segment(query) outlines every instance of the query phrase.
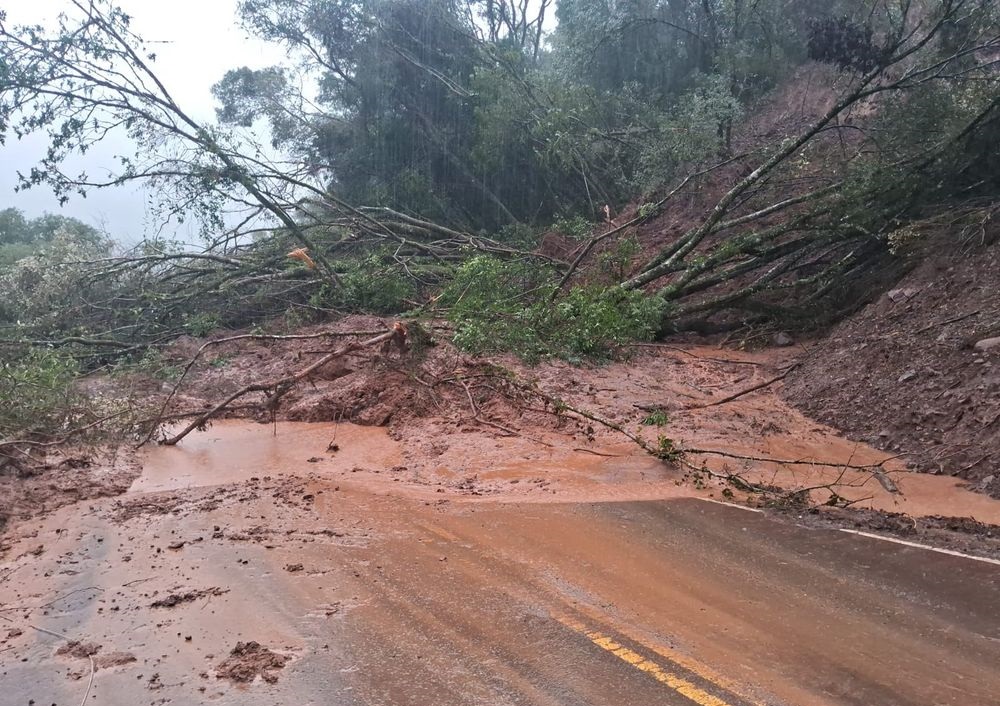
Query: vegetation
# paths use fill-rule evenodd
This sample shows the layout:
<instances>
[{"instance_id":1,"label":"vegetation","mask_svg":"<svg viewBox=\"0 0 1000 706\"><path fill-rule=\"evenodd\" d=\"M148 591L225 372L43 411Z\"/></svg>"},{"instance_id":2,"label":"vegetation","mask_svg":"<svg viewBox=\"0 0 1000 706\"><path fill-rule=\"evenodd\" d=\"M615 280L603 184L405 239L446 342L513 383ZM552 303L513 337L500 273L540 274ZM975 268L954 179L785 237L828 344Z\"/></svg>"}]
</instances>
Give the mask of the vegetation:
<instances>
[{"instance_id":1,"label":"vegetation","mask_svg":"<svg viewBox=\"0 0 1000 706\"><path fill-rule=\"evenodd\" d=\"M16 400L17 404L4 404L0 410L0 430L15 430L28 435L37 432L68 431L82 412L81 397L73 386L80 371L77 363L70 358L45 349L36 349L26 353L21 359L0 361L0 399Z\"/></svg>"},{"instance_id":2,"label":"vegetation","mask_svg":"<svg viewBox=\"0 0 1000 706\"><path fill-rule=\"evenodd\" d=\"M549 270L529 261L506 261L479 255L465 262L442 294L440 303L448 309L449 316L456 328L455 341L460 347L475 353L515 352L525 358L535 360L547 356L557 355L573 360L608 357L617 346L635 340L648 340L653 337L661 317L660 304L655 298L617 288L575 287L554 305L550 304L556 286Z\"/></svg>"},{"instance_id":3,"label":"vegetation","mask_svg":"<svg viewBox=\"0 0 1000 706\"><path fill-rule=\"evenodd\" d=\"M485 0L242 0L238 18L249 31L288 50L286 63L263 69L235 67L217 83L218 121L195 120L157 78L155 51L131 30L131 19L110 0L72 0L52 27L13 27L0 11L0 139L47 133L50 147L36 168L22 176L22 188L49 187L62 200L102 187L141 181L156 190L164 220L198 219L205 239L200 249L154 239L120 254L90 228L53 216L29 222L12 209L0 213L0 323L5 349L22 362L32 347L66 348L85 365L142 355L149 346L184 333L199 334L283 317L295 323L352 311L446 317L454 324L456 342L473 352L512 350L526 357L603 358L620 345L686 327L817 326L848 310L894 272L946 213L958 214L962 226L987 220L1000 196L1000 163L994 157L1000 131L1000 7L987 0L629 1L568 0L515 3ZM102 140L111 131L126 131L138 147L106 181L67 171L65 160ZM802 105L795 113L778 109L790 94ZM308 260L286 257L301 247ZM568 244L553 255L552 240Z\"/></svg>"}]
</instances>

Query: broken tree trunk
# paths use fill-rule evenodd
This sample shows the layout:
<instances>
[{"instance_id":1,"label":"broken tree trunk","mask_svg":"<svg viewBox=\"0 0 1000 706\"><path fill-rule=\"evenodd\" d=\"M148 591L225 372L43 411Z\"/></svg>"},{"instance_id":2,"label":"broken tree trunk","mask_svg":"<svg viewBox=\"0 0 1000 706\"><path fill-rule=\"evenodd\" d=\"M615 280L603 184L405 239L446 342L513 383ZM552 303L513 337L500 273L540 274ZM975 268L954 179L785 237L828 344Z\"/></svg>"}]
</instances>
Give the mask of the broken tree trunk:
<instances>
[{"instance_id":1,"label":"broken tree trunk","mask_svg":"<svg viewBox=\"0 0 1000 706\"><path fill-rule=\"evenodd\" d=\"M385 344L398 346L402 351L405 347L407 332L404 325L397 322L390 330L366 340L352 342L324 356L298 372L279 379L261 383L253 383L239 390L194 420L176 435L160 443L164 445L175 445L191 432L203 426L211 419L220 413L236 400L254 392L264 392L267 396L263 405L265 409L274 410L281 398L295 386L328 363L353 351Z\"/></svg>"}]
</instances>

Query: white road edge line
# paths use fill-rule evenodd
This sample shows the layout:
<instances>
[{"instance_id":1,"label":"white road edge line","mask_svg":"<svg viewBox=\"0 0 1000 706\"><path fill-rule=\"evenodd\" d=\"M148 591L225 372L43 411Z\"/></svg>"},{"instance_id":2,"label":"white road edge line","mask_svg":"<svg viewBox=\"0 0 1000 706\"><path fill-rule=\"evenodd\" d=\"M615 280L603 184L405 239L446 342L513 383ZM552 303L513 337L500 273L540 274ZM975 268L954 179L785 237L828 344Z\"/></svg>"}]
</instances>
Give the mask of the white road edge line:
<instances>
[{"instance_id":1,"label":"white road edge line","mask_svg":"<svg viewBox=\"0 0 1000 706\"><path fill-rule=\"evenodd\" d=\"M718 500L704 497L698 497L697 499L707 502L713 503L750 512L764 514L763 510L758 509Z\"/></svg>"},{"instance_id":2,"label":"white road edge line","mask_svg":"<svg viewBox=\"0 0 1000 706\"><path fill-rule=\"evenodd\" d=\"M1000 560L971 555L957 551L921 544L887 536L844 528L840 528L839 531L865 537L894 543L944 554L964 558L996 565L1000 565Z\"/></svg>"}]
</instances>

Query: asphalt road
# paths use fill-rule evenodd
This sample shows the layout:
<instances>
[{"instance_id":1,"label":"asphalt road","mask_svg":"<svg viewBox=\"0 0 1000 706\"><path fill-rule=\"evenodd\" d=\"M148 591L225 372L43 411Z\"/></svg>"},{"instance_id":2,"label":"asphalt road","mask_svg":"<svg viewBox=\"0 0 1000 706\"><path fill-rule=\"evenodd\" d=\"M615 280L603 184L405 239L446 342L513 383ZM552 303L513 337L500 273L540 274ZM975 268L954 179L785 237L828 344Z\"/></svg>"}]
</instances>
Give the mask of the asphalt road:
<instances>
[{"instance_id":1,"label":"asphalt road","mask_svg":"<svg viewBox=\"0 0 1000 706\"><path fill-rule=\"evenodd\" d=\"M82 505L39 522L0 568L0 705L119 705L154 704L534 705L803 706L987 706L1000 703L1000 566L825 529L817 529L697 499L597 504L449 502L377 495L346 485L269 482L265 479L234 490L200 489L176 503L167 495L154 495L127 520L114 500ZM238 642L252 640L292 659L264 680L239 685L217 677L218 667ZM56 655L69 638L101 645L93 673L88 659ZM220 589L170 608L153 608L152 602L174 593ZM117 651L136 660L102 667L100 658Z\"/></svg>"}]
</instances>

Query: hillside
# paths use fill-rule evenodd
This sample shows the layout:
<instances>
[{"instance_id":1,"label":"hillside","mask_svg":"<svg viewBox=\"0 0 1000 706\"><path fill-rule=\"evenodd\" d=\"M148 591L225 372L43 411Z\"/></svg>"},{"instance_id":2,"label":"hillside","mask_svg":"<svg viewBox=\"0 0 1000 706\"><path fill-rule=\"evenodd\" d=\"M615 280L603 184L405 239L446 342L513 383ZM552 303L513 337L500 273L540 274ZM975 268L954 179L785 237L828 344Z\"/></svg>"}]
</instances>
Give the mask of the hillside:
<instances>
[{"instance_id":1,"label":"hillside","mask_svg":"<svg viewBox=\"0 0 1000 706\"><path fill-rule=\"evenodd\" d=\"M980 231L942 233L934 244L934 256L925 259L877 300L837 326L825 337L806 344L801 366L786 379L785 397L812 417L832 425L859 440L885 450L903 454L914 467L926 472L958 476L976 489L1000 497L1000 334L1000 249L996 244L999 224L989 220Z\"/></svg>"}]
</instances>

